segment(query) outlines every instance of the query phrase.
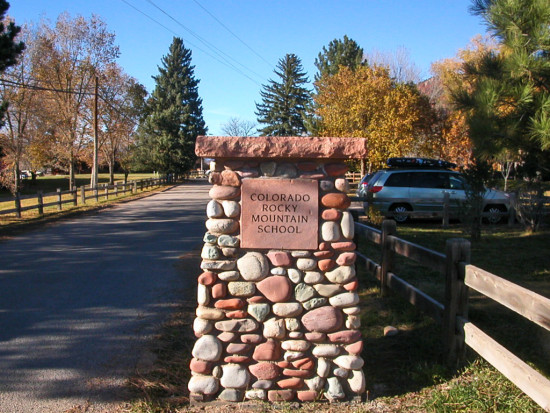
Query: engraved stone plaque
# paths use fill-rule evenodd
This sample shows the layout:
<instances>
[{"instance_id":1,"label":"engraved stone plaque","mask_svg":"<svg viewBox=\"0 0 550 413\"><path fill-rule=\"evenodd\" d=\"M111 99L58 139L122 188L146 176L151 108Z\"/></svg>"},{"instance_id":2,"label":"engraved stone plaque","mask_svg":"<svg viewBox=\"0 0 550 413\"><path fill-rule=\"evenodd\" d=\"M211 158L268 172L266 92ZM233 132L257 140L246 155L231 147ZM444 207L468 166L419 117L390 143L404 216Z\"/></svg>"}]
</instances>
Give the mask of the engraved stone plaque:
<instances>
[{"instance_id":1,"label":"engraved stone plaque","mask_svg":"<svg viewBox=\"0 0 550 413\"><path fill-rule=\"evenodd\" d=\"M246 179L242 181L241 194L241 248L305 250L313 250L318 248L318 182L310 179Z\"/></svg>"}]
</instances>

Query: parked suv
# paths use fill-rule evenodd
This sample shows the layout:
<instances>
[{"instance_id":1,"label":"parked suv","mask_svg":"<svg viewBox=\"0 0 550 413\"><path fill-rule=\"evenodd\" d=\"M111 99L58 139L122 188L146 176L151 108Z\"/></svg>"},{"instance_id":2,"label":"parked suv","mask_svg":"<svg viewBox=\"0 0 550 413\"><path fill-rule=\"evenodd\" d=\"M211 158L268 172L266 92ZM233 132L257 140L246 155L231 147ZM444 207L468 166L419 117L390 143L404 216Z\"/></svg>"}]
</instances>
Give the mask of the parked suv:
<instances>
[{"instance_id":1,"label":"parked suv","mask_svg":"<svg viewBox=\"0 0 550 413\"><path fill-rule=\"evenodd\" d=\"M388 163L389 168L378 171L370 178L366 189L367 207L372 206L382 214L389 217L393 217L397 222L406 222L409 218L409 214L398 214L412 211L425 214L418 214L425 216L435 216L442 213L445 193L449 193L449 214L452 219L458 217L461 206L466 200L466 181L461 173L448 169L457 166L449 162L420 158L389 158ZM487 189L484 195L484 212L493 213L487 219L492 223L497 223L502 219L503 213L507 213L509 209L509 196L504 192L491 189Z\"/></svg>"}]
</instances>

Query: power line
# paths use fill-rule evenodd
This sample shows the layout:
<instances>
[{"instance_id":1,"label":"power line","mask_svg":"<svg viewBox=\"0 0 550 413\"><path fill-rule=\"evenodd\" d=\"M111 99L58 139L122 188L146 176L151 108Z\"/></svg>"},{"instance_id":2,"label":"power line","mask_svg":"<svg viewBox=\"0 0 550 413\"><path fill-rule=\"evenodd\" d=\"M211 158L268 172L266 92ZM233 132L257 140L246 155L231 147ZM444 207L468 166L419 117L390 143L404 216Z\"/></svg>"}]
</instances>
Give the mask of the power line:
<instances>
[{"instance_id":1,"label":"power line","mask_svg":"<svg viewBox=\"0 0 550 413\"><path fill-rule=\"evenodd\" d=\"M251 81L259 86L261 84L249 76L241 70L230 63L226 59L222 60L208 52L184 38L185 41L196 49L199 50L205 54L218 62L223 65L237 72ZM130 3L126 0L120 0L124 3L163 28L176 36L180 37L181 35L175 32L146 13L136 7ZM166 12L165 14L169 16Z\"/></svg>"},{"instance_id":2,"label":"power line","mask_svg":"<svg viewBox=\"0 0 550 413\"><path fill-rule=\"evenodd\" d=\"M263 56L258 53L250 46L243 40L238 36L231 30L221 21L207 9L201 4L196 0L192 0L209 15L225 29L245 46L253 53L272 68L272 64L263 57Z\"/></svg>"},{"instance_id":3,"label":"power line","mask_svg":"<svg viewBox=\"0 0 550 413\"><path fill-rule=\"evenodd\" d=\"M27 84L13 81L2 78L0 78L1 83L33 90L48 91L56 92L59 93L74 94L91 95L95 94L92 92L88 92L69 89L64 89L50 88Z\"/></svg>"}]
</instances>

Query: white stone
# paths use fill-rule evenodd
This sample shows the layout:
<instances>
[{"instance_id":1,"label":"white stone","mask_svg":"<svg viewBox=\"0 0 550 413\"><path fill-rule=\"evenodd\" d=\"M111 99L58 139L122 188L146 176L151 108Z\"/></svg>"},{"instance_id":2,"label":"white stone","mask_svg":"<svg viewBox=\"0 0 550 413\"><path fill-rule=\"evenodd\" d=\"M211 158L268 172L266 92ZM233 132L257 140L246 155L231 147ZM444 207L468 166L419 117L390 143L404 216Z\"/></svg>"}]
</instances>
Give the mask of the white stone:
<instances>
[{"instance_id":1,"label":"white stone","mask_svg":"<svg viewBox=\"0 0 550 413\"><path fill-rule=\"evenodd\" d=\"M249 297L253 295L256 291L256 285L252 282L232 281L227 284L228 290L231 295L238 297Z\"/></svg>"},{"instance_id":2,"label":"white stone","mask_svg":"<svg viewBox=\"0 0 550 413\"><path fill-rule=\"evenodd\" d=\"M311 343L305 340L287 340L282 342L281 346L283 350L288 351L292 351L303 352L307 351L310 347Z\"/></svg>"},{"instance_id":3,"label":"white stone","mask_svg":"<svg viewBox=\"0 0 550 413\"><path fill-rule=\"evenodd\" d=\"M199 305L203 305L204 306L208 305L210 298L209 288L206 286L199 283L197 289L197 301Z\"/></svg>"},{"instance_id":4,"label":"white stone","mask_svg":"<svg viewBox=\"0 0 550 413\"><path fill-rule=\"evenodd\" d=\"M359 295L355 292L345 292L347 293L342 293L329 298L329 303L334 307L340 308L345 307L354 306L359 303Z\"/></svg>"},{"instance_id":5,"label":"white stone","mask_svg":"<svg viewBox=\"0 0 550 413\"><path fill-rule=\"evenodd\" d=\"M320 183L320 187L322 191L328 192L333 190L334 188L334 182L329 180L321 180Z\"/></svg>"},{"instance_id":6,"label":"white stone","mask_svg":"<svg viewBox=\"0 0 550 413\"><path fill-rule=\"evenodd\" d=\"M248 386L250 379L250 374L247 368L238 364L227 364L222 366L223 373L220 382L222 387L229 388L240 389L245 388Z\"/></svg>"},{"instance_id":7,"label":"white stone","mask_svg":"<svg viewBox=\"0 0 550 413\"><path fill-rule=\"evenodd\" d=\"M238 271L226 271L218 273L218 278L223 281L234 281L239 279L240 275Z\"/></svg>"},{"instance_id":8,"label":"white stone","mask_svg":"<svg viewBox=\"0 0 550 413\"><path fill-rule=\"evenodd\" d=\"M205 335L197 339L193 348L192 353L193 357L201 360L208 361L217 361L220 359L222 352L222 345L219 339L212 335Z\"/></svg>"},{"instance_id":9,"label":"white stone","mask_svg":"<svg viewBox=\"0 0 550 413\"><path fill-rule=\"evenodd\" d=\"M316 292L314 288L304 283L299 283L301 284L296 285L294 295L295 293L295 296L296 300L302 303L316 296Z\"/></svg>"},{"instance_id":10,"label":"white stone","mask_svg":"<svg viewBox=\"0 0 550 413\"><path fill-rule=\"evenodd\" d=\"M341 284L345 284L355 278L356 272L354 266L339 266L333 270L325 273L326 278L333 283Z\"/></svg>"},{"instance_id":11,"label":"white stone","mask_svg":"<svg viewBox=\"0 0 550 413\"><path fill-rule=\"evenodd\" d=\"M313 286L320 296L325 297L331 297L344 291L346 290L339 285L337 284L316 284Z\"/></svg>"},{"instance_id":12,"label":"white stone","mask_svg":"<svg viewBox=\"0 0 550 413\"><path fill-rule=\"evenodd\" d=\"M324 388L325 383L325 379L318 376L316 376L312 378L304 381L309 390L315 391L319 391Z\"/></svg>"},{"instance_id":13,"label":"white stone","mask_svg":"<svg viewBox=\"0 0 550 413\"><path fill-rule=\"evenodd\" d=\"M283 358L285 361L289 362L304 358L306 355L307 354L303 352L293 351L286 351Z\"/></svg>"},{"instance_id":14,"label":"white stone","mask_svg":"<svg viewBox=\"0 0 550 413\"><path fill-rule=\"evenodd\" d=\"M219 202L215 201L217 200L212 200L207 204L206 213L209 219L210 218L219 218L223 216L224 212L222 207Z\"/></svg>"},{"instance_id":15,"label":"white stone","mask_svg":"<svg viewBox=\"0 0 550 413\"><path fill-rule=\"evenodd\" d=\"M339 241L341 236L340 231L340 226L336 223L332 221L325 221L321 226L321 234L323 241L330 242L334 242Z\"/></svg>"},{"instance_id":16,"label":"white stone","mask_svg":"<svg viewBox=\"0 0 550 413\"><path fill-rule=\"evenodd\" d=\"M265 338L272 338L281 339L285 337L286 333L285 324L284 319L271 318L265 321L263 328L263 334Z\"/></svg>"},{"instance_id":17,"label":"white stone","mask_svg":"<svg viewBox=\"0 0 550 413\"><path fill-rule=\"evenodd\" d=\"M272 308L273 313L278 316L283 317L294 317L300 315L302 312L303 308L301 304L296 302L289 302L285 303L275 303Z\"/></svg>"},{"instance_id":18,"label":"white stone","mask_svg":"<svg viewBox=\"0 0 550 413\"><path fill-rule=\"evenodd\" d=\"M327 379L327 385L325 386L326 392L324 393L325 397L329 400L336 400L344 398L345 394L341 384L338 377L331 377Z\"/></svg>"},{"instance_id":19,"label":"white stone","mask_svg":"<svg viewBox=\"0 0 550 413\"><path fill-rule=\"evenodd\" d=\"M333 370L333 375L337 377L344 378L344 379L348 377L350 371L339 367Z\"/></svg>"},{"instance_id":20,"label":"white stone","mask_svg":"<svg viewBox=\"0 0 550 413\"><path fill-rule=\"evenodd\" d=\"M350 390L357 394L361 394L365 392L366 386L366 382L364 372L360 369L358 370L352 370L348 378L348 383Z\"/></svg>"},{"instance_id":21,"label":"white stone","mask_svg":"<svg viewBox=\"0 0 550 413\"><path fill-rule=\"evenodd\" d=\"M350 315L347 317L346 324L345 322L346 328L347 328L351 330L356 330L360 328L361 326L361 322L360 317L354 315Z\"/></svg>"},{"instance_id":22,"label":"white stone","mask_svg":"<svg viewBox=\"0 0 550 413\"><path fill-rule=\"evenodd\" d=\"M222 375L222 368L219 366L215 366L212 370L212 375L218 379L220 379Z\"/></svg>"},{"instance_id":23,"label":"white stone","mask_svg":"<svg viewBox=\"0 0 550 413\"><path fill-rule=\"evenodd\" d=\"M299 320L296 318L285 318L285 325L287 330L293 332L297 331L299 330L301 325L300 324Z\"/></svg>"},{"instance_id":24,"label":"white stone","mask_svg":"<svg viewBox=\"0 0 550 413\"><path fill-rule=\"evenodd\" d=\"M320 345L316 345L312 351L312 354L317 357L335 357L339 355L342 349L338 346L333 344L318 344Z\"/></svg>"},{"instance_id":25,"label":"white stone","mask_svg":"<svg viewBox=\"0 0 550 413\"><path fill-rule=\"evenodd\" d=\"M343 236L347 239L351 239L350 240L354 238L354 221L353 217L351 213L346 211L347 212L343 212L341 222L341 232Z\"/></svg>"},{"instance_id":26,"label":"white stone","mask_svg":"<svg viewBox=\"0 0 550 413\"><path fill-rule=\"evenodd\" d=\"M196 393L200 394L211 395L217 393L219 389L219 381L215 378L211 376L206 376L199 375L195 376L192 376L188 384L188 388L191 393Z\"/></svg>"},{"instance_id":27,"label":"white stone","mask_svg":"<svg viewBox=\"0 0 550 413\"><path fill-rule=\"evenodd\" d=\"M234 218L239 216L240 214L240 206L238 202L229 200L223 200L222 203L223 211L228 218Z\"/></svg>"},{"instance_id":28,"label":"white stone","mask_svg":"<svg viewBox=\"0 0 550 413\"><path fill-rule=\"evenodd\" d=\"M346 193L348 193L350 190L350 185L348 180L344 178L337 178L335 181L335 188L340 191Z\"/></svg>"},{"instance_id":29,"label":"white stone","mask_svg":"<svg viewBox=\"0 0 550 413\"><path fill-rule=\"evenodd\" d=\"M304 337L304 333L303 333L299 331L291 331L288 333L288 337L292 339L301 339Z\"/></svg>"},{"instance_id":30,"label":"white stone","mask_svg":"<svg viewBox=\"0 0 550 413\"><path fill-rule=\"evenodd\" d=\"M239 227L239 221L232 219L225 219L211 218L206 221L206 227L210 233L216 235L227 234L231 234L237 231Z\"/></svg>"},{"instance_id":31,"label":"white stone","mask_svg":"<svg viewBox=\"0 0 550 413\"><path fill-rule=\"evenodd\" d=\"M250 389L245 392L245 397L246 399L255 400L266 400L266 390L260 389Z\"/></svg>"},{"instance_id":32,"label":"white stone","mask_svg":"<svg viewBox=\"0 0 550 413\"><path fill-rule=\"evenodd\" d=\"M305 274L304 279L304 283L309 284L316 284L321 283L324 279L324 277L322 273L315 271L307 271Z\"/></svg>"},{"instance_id":33,"label":"white stone","mask_svg":"<svg viewBox=\"0 0 550 413\"><path fill-rule=\"evenodd\" d=\"M326 378L330 374L332 365L331 361L325 358L321 357L322 358L318 358L317 365L317 374L319 377Z\"/></svg>"},{"instance_id":34,"label":"white stone","mask_svg":"<svg viewBox=\"0 0 550 413\"><path fill-rule=\"evenodd\" d=\"M358 306L354 306L352 307L347 307L342 309L343 312L348 315L358 315L360 312L360 307Z\"/></svg>"},{"instance_id":35,"label":"white stone","mask_svg":"<svg viewBox=\"0 0 550 413\"><path fill-rule=\"evenodd\" d=\"M309 251L300 251L296 250L291 252L291 256L297 258L302 258L311 256L311 252Z\"/></svg>"},{"instance_id":36,"label":"white stone","mask_svg":"<svg viewBox=\"0 0 550 413\"><path fill-rule=\"evenodd\" d=\"M298 258L296 264L296 265L299 270L306 271L314 270L317 266L317 262L315 259L309 258Z\"/></svg>"},{"instance_id":37,"label":"white stone","mask_svg":"<svg viewBox=\"0 0 550 413\"><path fill-rule=\"evenodd\" d=\"M296 269L292 268L291 268L287 270L288 276L291 281L296 284L300 283L302 278L302 272Z\"/></svg>"},{"instance_id":38,"label":"white stone","mask_svg":"<svg viewBox=\"0 0 550 413\"><path fill-rule=\"evenodd\" d=\"M286 275L287 272L285 268L281 267L275 267L271 269L270 272L273 275Z\"/></svg>"},{"instance_id":39,"label":"white stone","mask_svg":"<svg viewBox=\"0 0 550 413\"><path fill-rule=\"evenodd\" d=\"M214 308L201 306L197 306L196 313L197 317L208 320L220 320L224 318L225 316L224 312L222 310Z\"/></svg>"},{"instance_id":40,"label":"white stone","mask_svg":"<svg viewBox=\"0 0 550 413\"><path fill-rule=\"evenodd\" d=\"M198 336L202 336L209 333L213 328L213 324L211 321L202 319L197 317L194 321L193 324L193 329L194 333Z\"/></svg>"},{"instance_id":41,"label":"white stone","mask_svg":"<svg viewBox=\"0 0 550 413\"><path fill-rule=\"evenodd\" d=\"M358 356L350 355L343 355L334 359L333 362L338 366L345 369L352 370L357 370L363 368L364 362L362 358Z\"/></svg>"},{"instance_id":42,"label":"white stone","mask_svg":"<svg viewBox=\"0 0 550 413\"><path fill-rule=\"evenodd\" d=\"M205 244L202 249L201 254L201 258L203 259L212 260L216 260L221 258L222 256L221 250L217 247L213 245L207 244Z\"/></svg>"},{"instance_id":43,"label":"white stone","mask_svg":"<svg viewBox=\"0 0 550 413\"><path fill-rule=\"evenodd\" d=\"M201 269L206 270L221 270L225 271L228 270L232 270L235 268L236 264L234 260L214 260L216 261L203 260L200 265Z\"/></svg>"},{"instance_id":44,"label":"white stone","mask_svg":"<svg viewBox=\"0 0 550 413\"><path fill-rule=\"evenodd\" d=\"M270 310L270 305L266 303L252 303L248 305L248 313L259 322L263 322L269 314Z\"/></svg>"},{"instance_id":45,"label":"white stone","mask_svg":"<svg viewBox=\"0 0 550 413\"><path fill-rule=\"evenodd\" d=\"M258 252L249 252L241 258L237 260L237 266L241 274L242 278L248 281L259 281L265 278L269 273L269 264L267 258L262 254Z\"/></svg>"},{"instance_id":46,"label":"white stone","mask_svg":"<svg viewBox=\"0 0 550 413\"><path fill-rule=\"evenodd\" d=\"M384 327L384 336L393 336L397 335L399 331L396 327L391 326L388 326Z\"/></svg>"}]
</instances>

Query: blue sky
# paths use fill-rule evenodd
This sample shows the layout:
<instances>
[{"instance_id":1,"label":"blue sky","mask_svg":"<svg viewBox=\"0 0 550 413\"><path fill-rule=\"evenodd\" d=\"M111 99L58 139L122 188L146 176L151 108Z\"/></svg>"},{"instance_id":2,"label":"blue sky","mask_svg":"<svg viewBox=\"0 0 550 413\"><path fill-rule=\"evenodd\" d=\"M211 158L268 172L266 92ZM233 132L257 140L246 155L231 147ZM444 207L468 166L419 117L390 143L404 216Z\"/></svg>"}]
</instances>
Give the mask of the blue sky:
<instances>
[{"instance_id":1,"label":"blue sky","mask_svg":"<svg viewBox=\"0 0 550 413\"><path fill-rule=\"evenodd\" d=\"M185 0L9 0L11 6L8 13L19 24L47 18L53 22L64 11L89 18L92 13L100 15L110 31L115 33L121 52L118 62L128 74L134 77L151 91L155 88L151 76L157 74L160 63L175 35L182 38L186 47L191 48L196 77L200 79L199 93L203 101L203 112L210 134L221 135L221 126L232 116L255 122L255 102L259 102L261 85L276 77L273 72L278 60L288 53L295 53L300 59L311 81L316 71L314 61L321 49L334 39L346 35L354 40L368 53L374 50L390 53L404 47L409 53L410 59L420 70L423 78L429 77L431 63L455 55L458 49L465 47L474 36L486 32L479 17L468 14L469 0ZM231 65L221 63L227 59Z\"/></svg>"}]
</instances>

